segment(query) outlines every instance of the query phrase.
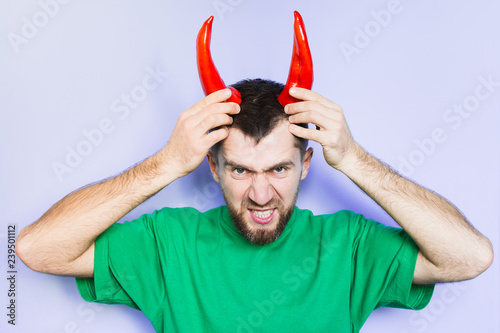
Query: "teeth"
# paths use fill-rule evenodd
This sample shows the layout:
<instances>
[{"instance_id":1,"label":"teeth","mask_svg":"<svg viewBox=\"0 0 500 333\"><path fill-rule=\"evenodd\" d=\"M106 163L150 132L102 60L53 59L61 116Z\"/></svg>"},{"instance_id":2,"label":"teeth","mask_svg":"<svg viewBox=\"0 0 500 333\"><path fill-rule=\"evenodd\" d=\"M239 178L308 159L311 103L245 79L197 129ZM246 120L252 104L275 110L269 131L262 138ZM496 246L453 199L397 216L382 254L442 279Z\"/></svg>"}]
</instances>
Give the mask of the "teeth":
<instances>
[{"instance_id":1,"label":"teeth","mask_svg":"<svg viewBox=\"0 0 500 333\"><path fill-rule=\"evenodd\" d=\"M260 218L266 218L270 216L273 211L274 210L260 211L256 211L254 210L252 211L254 215Z\"/></svg>"}]
</instances>

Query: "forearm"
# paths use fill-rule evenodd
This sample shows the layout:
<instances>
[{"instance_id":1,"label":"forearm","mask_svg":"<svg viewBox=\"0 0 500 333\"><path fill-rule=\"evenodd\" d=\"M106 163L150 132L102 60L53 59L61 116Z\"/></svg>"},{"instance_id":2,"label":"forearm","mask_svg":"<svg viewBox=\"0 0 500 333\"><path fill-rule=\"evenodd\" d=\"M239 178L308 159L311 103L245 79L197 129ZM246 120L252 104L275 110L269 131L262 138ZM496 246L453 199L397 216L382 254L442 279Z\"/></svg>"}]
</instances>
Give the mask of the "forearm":
<instances>
[{"instance_id":1,"label":"forearm","mask_svg":"<svg viewBox=\"0 0 500 333\"><path fill-rule=\"evenodd\" d=\"M18 237L17 246L17 251L21 259L30 267L35 270L57 274L64 274L66 266L81 256L93 243L97 237L114 223L138 205L174 180L177 176L168 172L168 165L164 164L165 158L160 152L132 168L115 177L86 187L69 194L48 210L39 220L23 229Z\"/></svg>"},{"instance_id":2,"label":"forearm","mask_svg":"<svg viewBox=\"0 0 500 333\"><path fill-rule=\"evenodd\" d=\"M294 97L305 101L290 104L285 107L285 111L290 117L290 132L296 136L315 141L321 144L326 163L345 174L394 218L413 239L420 248L414 275L414 283L428 283L440 281L455 281L473 278L489 267L493 259L493 253L490 241L473 228L462 214L450 203L438 195L402 177L385 165L367 153L353 140L341 107L335 103L310 90L294 87L288 92ZM315 128L306 129L296 125L303 123L313 123Z\"/></svg>"},{"instance_id":3,"label":"forearm","mask_svg":"<svg viewBox=\"0 0 500 333\"><path fill-rule=\"evenodd\" d=\"M488 239L478 232L452 204L437 194L418 185L401 176L363 150L356 144L354 153L349 156L339 169L358 185L361 189L377 202L413 239L426 259L433 265L432 269L437 272L440 278L449 281L475 277L488 267L492 256L491 244Z\"/></svg>"},{"instance_id":4,"label":"forearm","mask_svg":"<svg viewBox=\"0 0 500 333\"><path fill-rule=\"evenodd\" d=\"M93 243L98 236L128 212L176 179L187 175L199 166L212 146L227 137L228 133L227 125L232 123L231 115L239 113L240 109L237 103L222 103L231 96L231 89L224 89L211 94L180 114L168 143L156 154L134 167L115 177L87 187L70 194L57 203L36 222L22 230L18 237L16 251L21 260L34 270L55 274L93 277Z\"/></svg>"}]
</instances>

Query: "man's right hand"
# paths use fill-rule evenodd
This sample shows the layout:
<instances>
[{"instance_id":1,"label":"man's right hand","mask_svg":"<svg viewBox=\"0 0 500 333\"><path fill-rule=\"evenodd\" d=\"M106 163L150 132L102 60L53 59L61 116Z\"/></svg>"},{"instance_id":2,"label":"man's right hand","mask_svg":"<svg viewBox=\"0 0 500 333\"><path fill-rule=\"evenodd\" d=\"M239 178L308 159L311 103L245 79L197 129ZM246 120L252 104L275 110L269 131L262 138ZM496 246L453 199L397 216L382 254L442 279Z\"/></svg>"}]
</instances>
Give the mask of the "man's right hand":
<instances>
[{"instance_id":1,"label":"man's right hand","mask_svg":"<svg viewBox=\"0 0 500 333\"><path fill-rule=\"evenodd\" d=\"M212 93L180 115L169 141L161 151L119 175L83 188L68 195L55 204L36 222L22 229L17 239L16 250L19 258L29 267L37 271L53 274L86 277L93 277L94 257L94 241L102 233L131 210L176 179L188 174L199 166L207 154L212 145L226 138L228 134L227 126L233 122L230 115L239 113L239 106L234 103L221 103L230 97L230 90L226 89Z\"/></svg>"},{"instance_id":2,"label":"man's right hand","mask_svg":"<svg viewBox=\"0 0 500 333\"><path fill-rule=\"evenodd\" d=\"M174 172L180 177L184 176L195 170L202 162L211 147L228 136L228 130L227 125L232 124L233 120L231 116L240 112L240 108L238 104L230 102L223 102L231 96L231 91L228 89L224 89L215 92L207 96L195 105L183 112L179 117L173 131L169 141L160 153L168 160L169 170Z\"/></svg>"}]
</instances>

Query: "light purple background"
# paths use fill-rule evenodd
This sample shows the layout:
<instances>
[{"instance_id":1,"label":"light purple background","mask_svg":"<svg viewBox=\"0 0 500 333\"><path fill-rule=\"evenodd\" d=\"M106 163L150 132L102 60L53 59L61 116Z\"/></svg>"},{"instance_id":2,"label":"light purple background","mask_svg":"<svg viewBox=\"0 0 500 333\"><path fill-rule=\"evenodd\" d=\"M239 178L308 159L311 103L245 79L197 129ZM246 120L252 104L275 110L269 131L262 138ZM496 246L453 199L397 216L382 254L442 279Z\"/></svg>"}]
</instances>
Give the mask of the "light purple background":
<instances>
[{"instance_id":1,"label":"light purple background","mask_svg":"<svg viewBox=\"0 0 500 333\"><path fill-rule=\"evenodd\" d=\"M213 57L227 84L245 78L263 77L285 82L288 71L292 45L293 10L300 11L306 24L315 67L314 89L342 106L355 139L370 152L414 180L438 192L456 204L480 231L489 236L498 252L499 227L500 101L500 26L498 1L449 1L442 3L421 0L337 2L327 1L283 1L279 2L239 0L175 1L0 1L0 157L0 208L3 215L0 231L0 261L3 275L7 270L7 224L17 224L18 230L36 220L56 201L81 186L116 174L159 150L167 141L179 114L203 97L196 68L195 41L198 30L210 14L215 16L212 44ZM153 332L152 326L142 313L124 306L93 305L80 299L73 279L36 273L17 262L17 326L7 325L7 280L0 275L0 332ZM407 333L476 332L499 332L499 264L496 258L493 267L473 281L437 286L431 304L421 312L380 308L371 315L361 332ZM344 176L326 166L319 146L313 143L315 154L311 172L303 184L297 205L321 214L347 208L393 226L391 219ZM205 161L197 171L175 182L125 217L129 220L163 206L193 206L204 211L223 203ZM65 164L69 148L88 154L59 176L54 170L54 163ZM167 74L152 91L142 89L143 79L155 68ZM90 146L83 132L91 131L108 121L108 132ZM133 93L140 100L127 114L120 96ZM484 80L495 81L497 86L485 86ZM459 115L454 105L466 111Z\"/></svg>"}]
</instances>

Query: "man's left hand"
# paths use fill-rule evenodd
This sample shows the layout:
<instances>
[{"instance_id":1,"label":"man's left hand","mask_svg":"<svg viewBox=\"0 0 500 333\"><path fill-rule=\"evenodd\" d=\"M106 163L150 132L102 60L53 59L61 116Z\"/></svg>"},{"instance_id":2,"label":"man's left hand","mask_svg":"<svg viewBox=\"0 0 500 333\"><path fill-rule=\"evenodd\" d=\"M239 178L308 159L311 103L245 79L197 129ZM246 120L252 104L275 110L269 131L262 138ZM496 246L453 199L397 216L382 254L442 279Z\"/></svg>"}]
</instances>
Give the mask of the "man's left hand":
<instances>
[{"instance_id":1,"label":"man's left hand","mask_svg":"<svg viewBox=\"0 0 500 333\"><path fill-rule=\"evenodd\" d=\"M295 87L290 89L290 95L303 101L289 104L285 107L285 112L290 115L289 119L290 123L289 129L292 134L298 137L315 141L321 144L326 162L331 166L339 170L347 166L349 160L354 157L359 147L352 137L344 116L342 108L338 105L319 94L307 89ZM310 123L316 126L316 128L305 128L295 125L300 123Z\"/></svg>"}]
</instances>

